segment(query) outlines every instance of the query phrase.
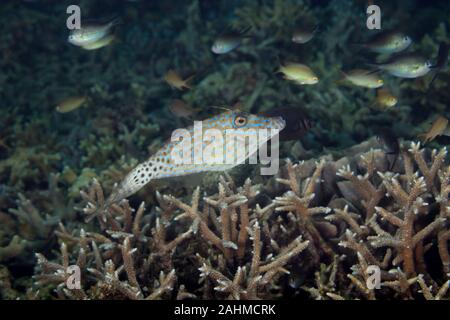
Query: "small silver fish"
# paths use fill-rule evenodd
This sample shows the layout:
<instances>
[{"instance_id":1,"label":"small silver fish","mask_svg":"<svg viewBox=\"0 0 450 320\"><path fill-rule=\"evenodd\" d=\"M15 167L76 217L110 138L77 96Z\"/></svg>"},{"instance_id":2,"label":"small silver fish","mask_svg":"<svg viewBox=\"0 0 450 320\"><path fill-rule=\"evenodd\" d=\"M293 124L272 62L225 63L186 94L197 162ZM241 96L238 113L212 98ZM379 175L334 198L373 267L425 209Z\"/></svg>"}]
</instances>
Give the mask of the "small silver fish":
<instances>
[{"instance_id":1,"label":"small silver fish","mask_svg":"<svg viewBox=\"0 0 450 320\"><path fill-rule=\"evenodd\" d=\"M380 78L376 75L372 73L368 70L358 69L353 69L346 72L342 72L344 79L338 80L337 83L339 83L347 81L357 86L368 88L377 88L382 87L384 83L383 79Z\"/></svg>"},{"instance_id":2,"label":"small silver fish","mask_svg":"<svg viewBox=\"0 0 450 320\"><path fill-rule=\"evenodd\" d=\"M432 67L432 63L428 60L419 54L415 53L408 53L399 55L393 57L384 63L374 64L370 64L379 70L383 70L394 76L404 78L415 78L420 77L425 75L430 71Z\"/></svg>"},{"instance_id":3,"label":"small silver fish","mask_svg":"<svg viewBox=\"0 0 450 320\"><path fill-rule=\"evenodd\" d=\"M319 79L317 75L313 72L311 68L303 64L297 63L286 63L285 65L281 65L277 72L282 73L285 79L296 82L297 84L304 85L313 85L318 83Z\"/></svg>"},{"instance_id":4,"label":"small silver fish","mask_svg":"<svg viewBox=\"0 0 450 320\"><path fill-rule=\"evenodd\" d=\"M232 32L223 34L218 37L214 42L211 48L211 51L216 54L225 54L230 52L239 47L242 43L243 39L250 37L245 34L251 29L247 27L247 29L240 32Z\"/></svg>"},{"instance_id":5,"label":"small silver fish","mask_svg":"<svg viewBox=\"0 0 450 320\"><path fill-rule=\"evenodd\" d=\"M83 49L88 50L96 50L102 48L111 44L112 42L117 41L117 37L113 34L109 34L99 40L95 42L91 43L81 46Z\"/></svg>"},{"instance_id":6,"label":"small silver fish","mask_svg":"<svg viewBox=\"0 0 450 320\"><path fill-rule=\"evenodd\" d=\"M311 27L307 28L300 28L296 29L293 33L292 39L292 42L299 44L304 44L310 41L315 35L318 29L317 25L316 27L312 28Z\"/></svg>"},{"instance_id":7,"label":"small silver fish","mask_svg":"<svg viewBox=\"0 0 450 320\"><path fill-rule=\"evenodd\" d=\"M108 35L109 35L113 27L119 23L119 19L115 19L105 24L93 23L88 23L82 24L81 29L75 29L71 31L68 37L68 42L74 45L79 46L86 46L97 42Z\"/></svg>"},{"instance_id":8,"label":"small silver fish","mask_svg":"<svg viewBox=\"0 0 450 320\"><path fill-rule=\"evenodd\" d=\"M241 157L237 157L236 161L232 163L214 162L216 159L206 159L204 154L201 163L192 162L188 164L175 162L172 153L177 143L169 141L155 154L146 161L138 165L130 172L127 175L113 191L106 202L107 205L118 202L126 198L135 193L146 185L151 180L168 177L173 177L209 171L222 171L230 169L244 162L250 154L250 151ZM226 131L232 129L237 129L240 133L245 129L276 129L270 131L265 140L260 138L258 140L258 148L270 139L277 134L273 131L284 129L286 123L284 119L278 116L270 117L230 110L208 119L202 121L202 128L200 137L193 126L186 129L194 139L191 150L193 156L197 152L211 146L211 143L205 143L202 138L206 130L218 130L225 135ZM224 159L234 158L234 150L225 145L223 152ZM238 136L237 139L243 138Z\"/></svg>"},{"instance_id":9,"label":"small silver fish","mask_svg":"<svg viewBox=\"0 0 450 320\"><path fill-rule=\"evenodd\" d=\"M394 31L385 31L375 35L370 39L368 43L362 44L360 46L374 52L385 54L399 53L409 47L412 43L412 39L407 35L402 32Z\"/></svg>"},{"instance_id":10,"label":"small silver fish","mask_svg":"<svg viewBox=\"0 0 450 320\"><path fill-rule=\"evenodd\" d=\"M80 107L86 102L87 98L86 96L73 96L75 97L70 97L65 99L59 103L56 107L56 111L60 113L67 113L79 108Z\"/></svg>"}]
</instances>

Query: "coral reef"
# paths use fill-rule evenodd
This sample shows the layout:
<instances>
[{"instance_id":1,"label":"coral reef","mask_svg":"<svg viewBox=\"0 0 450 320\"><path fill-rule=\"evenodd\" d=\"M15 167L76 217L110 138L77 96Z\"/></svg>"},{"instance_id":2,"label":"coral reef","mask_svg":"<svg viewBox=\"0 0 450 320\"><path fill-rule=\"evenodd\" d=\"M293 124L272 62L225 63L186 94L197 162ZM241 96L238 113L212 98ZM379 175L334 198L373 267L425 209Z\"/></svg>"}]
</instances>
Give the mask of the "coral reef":
<instances>
[{"instance_id":1,"label":"coral reef","mask_svg":"<svg viewBox=\"0 0 450 320\"><path fill-rule=\"evenodd\" d=\"M372 108L375 91L336 84L343 70L362 67L376 58L351 44L364 42L373 32L365 28L366 1L261 0L257 1L81 1L83 16L105 19L120 14L122 22L116 29L119 41L100 50L88 51L67 44L66 9L70 2L1 1L0 6L0 92L2 104L0 111L0 299L252 299L297 297L315 299L448 299L450 264L449 244L449 160L443 147L450 142L445 134L423 146L411 143L439 116L450 118L448 105L450 77L444 69L428 91L430 76L411 80L382 75L385 85L400 101L386 112ZM128 200L104 210L104 198L134 165L157 151L174 129L190 124L189 120L174 118L167 107L173 99L180 99L199 110L192 118L200 121L220 111L212 106L237 106L254 114L289 105L303 109L315 126L300 140L281 143L280 156L287 159L276 178L259 176L256 168L245 165L228 172L157 181ZM449 2L422 7L415 1L379 1L383 9L383 29L403 29L415 40L411 48L434 60L440 42L449 39ZM318 85L303 87L287 82L275 73L281 63L296 62L307 64L320 78ZM238 49L226 55L213 55L210 44L224 31L249 29L249 36ZM393 168L373 137L388 126L403 141L401 153ZM162 79L169 68L194 77L192 90L172 90ZM54 111L57 102L74 94L89 97L85 106L65 115ZM290 41L294 27L317 24L319 32L307 45L297 45ZM67 266L79 265L81 272L81 289L69 291ZM381 289L367 289L368 266L379 266L382 276Z\"/></svg>"},{"instance_id":2,"label":"coral reef","mask_svg":"<svg viewBox=\"0 0 450 320\"><path fill-rule=\"evenodd\" d=\"M88 192L81 192L85 205L83 213L90 225L69 231L62 223L56 233L62 251L54 259L61 259L61 264L47 260L42 254L37 254L38 262L35 287L38 293L49 284L53 284L58 298L123 299L195 298L213 299L252 299L279 298L307 291L313 299L379 299L388 298L411 299L415 298L436 299L448 298L449 183L450 167L446 161L446 149L429 151L414 142L408 147L404 145L402 155L392 172L386 170L386 154L369 142L360 146L360 152L349 158L301 162L295 165L288 159L278 176L264 186L247 179L240 188L228 173L219 178L216 195L206 195L197 187L187 202L170 195L156 194L156 204L147 209L143 202L135 211L126 200L105 209L103 191L99 182L94 180ZM82 270L83 287L76 291L65 288L69 275L66 270L72 263ZM366 285L369 278L369 266L381 268L381 289L369 289ZM338 192L327 195L325 191L345 181L349 182L342 193ZM264 198L275 192L280 194L268 202Z\"/></svg>"}]
</instances>

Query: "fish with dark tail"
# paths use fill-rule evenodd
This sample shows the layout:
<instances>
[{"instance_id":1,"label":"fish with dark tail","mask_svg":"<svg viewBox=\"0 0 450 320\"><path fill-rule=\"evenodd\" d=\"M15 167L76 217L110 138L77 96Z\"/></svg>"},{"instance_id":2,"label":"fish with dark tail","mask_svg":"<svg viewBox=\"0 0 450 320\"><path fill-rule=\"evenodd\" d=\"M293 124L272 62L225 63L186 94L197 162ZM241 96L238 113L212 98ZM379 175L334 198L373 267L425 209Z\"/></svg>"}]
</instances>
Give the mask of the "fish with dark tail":
<instances>
[{"instance_id":1,"label":"fish with dark tail","mask_svg":"<svg viewBox=\"0 0 450 320\"><path fill-rule=\"evenodd\" d=\"M394 76L402 78L417 78L426 75L432 68L432 63L420 54L416 53L407 53L403 54L399 54L389 58L386 62L380 63L368 64L376 68L376 70L368 74L374 73L380 71L385 71Z\"/></svg>"},{"instance_id":2,"label":"fish with dark tail","mask_svg":"<svg viewBox=\"0 0 450 320\"><path fill-rule=\"evenodd\" d=\"M428 91L431 87L431 86L437 77L438 73L444 69L447 66L448 62L448 56L449 52L448 46L445 42L441 42L439 46L436 64L431 67L431 68L435 69L433 77L428 87Z\"/></svg>"},{"instance_id":3,"label":"fish with dark tail","mask_svg":"<svg viewBox=\"0 0 450 320\"><path fill-rule=\"evenodd\" d=\"M386 54L398 53L404 50L410 46L413 40L406 34L402 32L394 30L390 30L381 32L372 37L367 43L361 44L356 44L356 45L366 49L377 53Z\"/></svg>"},{"instance_id":4,"label":"fish with dark tail","mask_svg":"<svg viewBox=\"0 0 450 320\"><path fill-rule=\"evenodd\" d=\"M242 44L243 40L251 37L247 34L251 30L251 26L239 32L232 32L224 33L217 37L211 47L212 52L219 55L228 53L239 47Z\"/></svg>"},{"instance_id":5,"label":"fish with dark tail","mask_svg":"<svg viewBox=\"0 0 450 320\"><path fill-rule=\"evenodd\" d=\"M274 117L279 116L286 120L285 128L280 132L279 137L280 141L286 141L297 140L309 131L313 127L313 123L307 114L306 111L301 108L297 107L285 107L281 108L277 108L261 113L261 115L268 117Z\"/></svg>"}]
</instances>

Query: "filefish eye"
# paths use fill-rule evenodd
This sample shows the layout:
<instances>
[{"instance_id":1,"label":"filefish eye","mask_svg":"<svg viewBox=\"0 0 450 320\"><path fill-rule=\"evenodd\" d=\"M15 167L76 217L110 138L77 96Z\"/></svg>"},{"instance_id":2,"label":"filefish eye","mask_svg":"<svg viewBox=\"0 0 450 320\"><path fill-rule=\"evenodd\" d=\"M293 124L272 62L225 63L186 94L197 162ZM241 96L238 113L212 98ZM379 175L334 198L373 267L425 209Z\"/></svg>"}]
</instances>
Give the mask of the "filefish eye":
<instances>
[{"instance_id":1,"label":"filefish eye","mask_svg":"<svg viewBox=\"0 0 450 320\"><path fill-rule=\"evenodd\" d=\"M237 127L242 127L246 125L247 123L247 117L242 115L237 115L234 120L234 125Z\"/></svg>"}]
</instances>

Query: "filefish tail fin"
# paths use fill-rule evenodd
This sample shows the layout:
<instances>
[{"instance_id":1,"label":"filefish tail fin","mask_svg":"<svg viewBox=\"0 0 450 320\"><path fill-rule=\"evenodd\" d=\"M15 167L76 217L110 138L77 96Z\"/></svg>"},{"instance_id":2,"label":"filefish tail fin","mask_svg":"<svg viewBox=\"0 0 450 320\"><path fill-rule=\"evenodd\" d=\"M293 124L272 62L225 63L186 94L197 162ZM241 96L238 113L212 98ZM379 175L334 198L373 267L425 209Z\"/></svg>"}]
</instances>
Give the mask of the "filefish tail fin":
<instances>
[{"instance_id":1,"label":"filefish tail fin","mask_svg":"<svg viewBox=\"0 0 450 320\"><path fill-rule=\"evenodd\" d=\"M154 169L157 169L156 165L150 161L148 161L140 164L130 171L117 187L113 190L111 194L107 199L105 203L105 208L115 203L117 203L136 193L155 177L158 172Z\"/></svg>"}]
</instances>

